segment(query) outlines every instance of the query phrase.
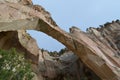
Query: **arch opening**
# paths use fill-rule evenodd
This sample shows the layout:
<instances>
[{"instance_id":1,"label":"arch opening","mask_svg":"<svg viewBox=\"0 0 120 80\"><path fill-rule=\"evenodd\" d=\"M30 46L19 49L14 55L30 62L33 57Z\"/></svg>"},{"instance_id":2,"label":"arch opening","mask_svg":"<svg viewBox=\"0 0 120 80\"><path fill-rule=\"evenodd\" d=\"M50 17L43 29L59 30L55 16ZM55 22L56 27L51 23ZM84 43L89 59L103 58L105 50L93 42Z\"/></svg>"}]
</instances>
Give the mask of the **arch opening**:
<instances>
[{"instance_id":1,"label":"arch opening","mask_svg":"<svg viewBox=\"0 0 120 80\"><path fill-rule=\"evenodd\" d=\"M55 39L49 36L42 32L33 30L27 30L27 33L29 33L31 37L32 37L36 40L37 44L40 49L44 49L49 51L53 51L51 52L56 51L57 51L57 52L66 47ZM39 37L38 38L38 36L39 36Z\"/></svg>"}]
</instances>

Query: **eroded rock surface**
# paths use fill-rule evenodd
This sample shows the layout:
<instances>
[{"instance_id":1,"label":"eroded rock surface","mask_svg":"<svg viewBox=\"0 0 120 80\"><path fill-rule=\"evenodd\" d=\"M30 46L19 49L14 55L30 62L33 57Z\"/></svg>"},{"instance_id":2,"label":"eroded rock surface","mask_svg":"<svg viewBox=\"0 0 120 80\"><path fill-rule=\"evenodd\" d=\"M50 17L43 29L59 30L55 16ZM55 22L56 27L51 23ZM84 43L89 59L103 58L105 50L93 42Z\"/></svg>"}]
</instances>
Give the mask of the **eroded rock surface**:
<instances>
[{"instance_id":1,"label":"eroded rock surface","mask_svg":"<svg viewBox=\"0 0 120 80\"><path fill-rule=\"evenodd\" d=\"M41 52L40 50L39 57L39 73L38 71L39 76L41 76L43 77L39 79L42 80L99 80L101 79L97 77L89 68L85 66L81 60L75 55L74 54L72 51L67 51L63 53L63 55L55 57L56 56L50 56L50 53L46 51Z\"/></svg>"},{"instance_id":2,"label":"eroded rock surface","mask_svg":"<svg viewBox=\"0 0 120 80\"><path fill-rule=\"evenodd\" d=\"M7 50L11 48L16 48L18 52L20 52L25 53L25 57L28 59L31 59L34 64L38 64L39 49L37 45L35 40L23 30L17 30L19 31L14 31L0 32L0 48L2 49L6 49Z\"/></svg>"},{"instance_id":3,"label":"eroded rock surface","mask_svg":"<svg viewBox=\"0 0 120 80\"><path fill-rule=\"evenodd\" d=\"M15 31L18 30L26 30L31 29L44 32L46 34L54 38L66 46L66 47L79 56L79 57L83 62L83 63L96 73L102 80L120 80L120 43L120 38L119 40L120 34L119 35L120 27L120 21L118 20L111 23L108 23L102 26L100 27L102 28L90 28L89 27L88 32L84 32L75 27L73 27L70 29L70 33L68 33L61 29L59 27L53 20L50 16L50 15L45 9L38 5L32 5L32 2L29 0L1 0L0 3L0 32L3 34L7 34L4 36L2 35L0 36L3 37L5 37L5 38L2 38L1 43L3 42L5 44L1 44L2 48L6 48L6 49L14 45L10 43L7 45L12 45L10 46L5 46L8 44L3 41L5 40L3 39L10 41L12 40L8 40L8 38L10 39L14 39L13 41L17 39L12 37L15 37L12 33L17 32L17 38L18 44L21 44L23 48L21 49L25 49L28 56L34 60L38 58L33 58L33 56L37 57L38 53L34 53L34 56L32 52L34 52L34 51L30 49L33 47L30 47L32 41L30 40L27 40L26 37L20 37L21 35L22 34L24 35L24 33L20 33L22 31ZM53 70L54 72L53 68L55 66L52 66L52 68L48 69L50 68L46 69L49 71ZM45 72L45 76L48 75L52 75L50 74L46 74ZM54 63L49 63L51 64L47 64L47 65L51 65ZM11 34L8 34L7 33L11 32ZM28 55L32 55L31 57ZM57 73L53 73L53 75L55 74ZM38 49L37 52L39 52ZM53 77L54 76L50 77L53 78ZM6 36L7 36L7 39L6 38ZM6 12L7 10L7 14ZM28 41L28 45L27 43Z\"/></svg>"}]
</instances>

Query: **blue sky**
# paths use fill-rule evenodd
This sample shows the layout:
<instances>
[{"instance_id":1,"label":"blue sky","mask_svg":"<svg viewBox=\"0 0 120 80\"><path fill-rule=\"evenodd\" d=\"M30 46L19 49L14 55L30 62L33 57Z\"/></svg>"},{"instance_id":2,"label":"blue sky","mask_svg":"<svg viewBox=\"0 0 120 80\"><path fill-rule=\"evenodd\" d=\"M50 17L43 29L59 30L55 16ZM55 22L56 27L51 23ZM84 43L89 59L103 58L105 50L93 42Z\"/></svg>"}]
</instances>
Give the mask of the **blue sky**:
<instances>
[{"instance_id":1,"label":"blue sky","mask_svg":"<svg viewBox=\"0 0 120 80\"><path fill-rule=\"evenodd\" d=\"M80 29L84 31L89 27L98 27L98 26L103 24L107 22L111 22L113 20L120 19L120 9L119 11L120 5L120 0L33 0L33 3L36 4L42 5L46 10L50 12L52 17L61 28L68 32L70 27L72 26L76 26L80 28ZM64 47L63 45L52 38L48 36L47 35L40 32L32 31L28 31L31 35L33 37L37 40L38 45L40 48L44 48L50 51L54 51L55 50L59 51L61 48L65 48ZM38 36L39 34L39 38Z\"/></svg>"}]
</instances>

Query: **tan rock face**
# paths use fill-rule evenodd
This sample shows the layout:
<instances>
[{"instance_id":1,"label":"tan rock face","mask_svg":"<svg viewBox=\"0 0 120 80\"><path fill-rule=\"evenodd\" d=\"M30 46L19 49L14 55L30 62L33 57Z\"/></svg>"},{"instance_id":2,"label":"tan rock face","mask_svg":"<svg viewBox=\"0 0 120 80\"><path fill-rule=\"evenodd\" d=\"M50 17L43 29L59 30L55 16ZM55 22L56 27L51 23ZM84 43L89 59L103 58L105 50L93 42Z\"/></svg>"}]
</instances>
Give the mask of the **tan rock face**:
<instances>
[{"instance_id":1,"label":"tan rock face","mask_svg":"<svg viewBox=\"0 0 120 80\"><path fill-rule=\"evenodd\" d=\"M1 0L0 2L4 2L5 3L6 2L17 3L21 1L22 0Z\"/></svg>"},{"instance_id":2,"label":"tan rock face","mask_svg":"<svg viewBox=\"0 0 120 80\"><path fill-rule=\"evenodd\" d=\"M32 5L32 1L30 0L0 0L0 3L7 3L5 2L14 3L18 3L26 5Z\"/></svg>"},{"instance_id":3,"label":"tan rock face","mask_svg":"<svg viewBox=\"0 0 120 80\"><path fill-rule=\"evenodd\" d=\"M25 53L25 57L28 59L31 59L34 64L38 64L38 61L39 49L37 45L35 40L31 37L23 30L21 31L12 31L4 32L0 32L0 43L1 41L0 46L1 49L6 49L7 50L14 47L15 49L16 47L17 51L24 53Z\"/></svg>"},{"instance_id":4,"label":"tan rock face","mask_svg":"<svg viewBox=\"0 0 120 80\"><path fill-rule=\"evenodd\" d=\"M14 37L13 32L11 32L8 35L9 31L22 30L26 30L31 29L44 32L46 34L54 38L63 44L69 49L79 56L81 60L101 78L101 79L106 80L120 80L120 75L119 71L120 65L120 44L119 40L120 33L119 35L120 27L120 21L118 20L111 23L108 23L103 26L100 26L103 28L89 28L87 33L81 31L77 28L73 27L70 32L72 33L68 33L59 28L57 25L50 16L50 15L45 9L40 6L36 5L27 5L32 3L31 2L26 0L22 0L19 2L16 0L10 0L13 2L9 2L9 0L1 0L0 5L0 31L7 31L5 32L7 33L1 32L2 33L1 37L3 37L3 33L4 34L7 35L3 39L1 38L1 42L3 42L4 43L0 45L1 47L7 49L11 47L10 45L14 45L11 43L7 43L9 44L9 46L5 46L6 43L5 43L4 39L10 41L12 41L7 39L15 39L10 37L12 36ZM21 49L25 49L25 51L31 54L26 54L29 56L33 55L32 52L34 52L33 49L30 51L29 51L31 47L29 43L35 44L34 42L32 43L32 40L30 40L24 39L24 38L21 34L25 34L20 32L20 33L20 35L18 35L16 39L19 39L20 41L17 40L20 45L22 45L23 48ZM31 58L33 59L37 59L32 56ZM22 42L22 39L25 41L26 42ZM35 56L36 58L36 55L39 53L36 53ZM18 34L19 32L15 32ZM25 43L29 42L28 43L28 44ZM5 12L8 11L7 13Z\"/></svg>"},{"instance_id":5,"label":"tan rock face","mask_svg":"<svg viewBox=\"0 0 120 80\"><path fill-rule=\"evenodd\" d=\"M20 0L21 3L25 5L32 5L32 3L33 5L32 0Z\"/></svg>"},{"instance_id":6,"label":"tan rock face","mask_svg":"<svg viewBox=\"0 0 120 80\"><path fill-rule=\"evenodd\" d=\"M46 51L41 52L40 50L39 57L39 64L38 62L39 66L39 76L42 76L42 79L40 77L40 80L47 80L45 79L50 80L64 80L68 79L73 80L85 80L83 79L90 80L100 80L100 78L99 78L88 68L83 64L79 58L75 55L74 54L72 51L67 51L64 53L63 54L63 55L56 57L52 56L51 57L47 51Z\"/></svg>"}]
</instances>

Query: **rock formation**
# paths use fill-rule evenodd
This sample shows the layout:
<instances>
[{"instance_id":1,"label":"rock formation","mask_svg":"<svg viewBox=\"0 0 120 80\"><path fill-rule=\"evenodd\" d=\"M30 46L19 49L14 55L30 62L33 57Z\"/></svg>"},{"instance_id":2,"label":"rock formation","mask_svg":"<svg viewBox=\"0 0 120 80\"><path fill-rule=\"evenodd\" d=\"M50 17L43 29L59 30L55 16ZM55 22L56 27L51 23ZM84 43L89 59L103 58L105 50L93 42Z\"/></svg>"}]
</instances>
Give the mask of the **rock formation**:
<instances>
[{"instance_id":1,"label":"rock formation","mask_svg":"<svg viewBox=\"0 0 120 80\"><path fill-rule=\"evenodd\" d=\"M82 61L75 55L74 54L72 51L66 50L68 51L66 51L60 56L50 56L50 54L52 54L47 51L40 51L39 56L39 71L38 73L40 77L39 79L42 80L99 80L101 79L92 72L94 71L92 71L82 63Z\"/></svg>"},{"instance_id":2,"label":"rock formation","mask_svg":"<svg viewBox=\"0 0 120 80\"><path fill-rule=\"evenodd\" d=\"M88 67L97 75L103 80L120 80L120 32L119 34L120 28L120 21L118 20L114 21L111 23L107 23L99 28L89 28L86 33L82 31L75 27L70 28L70 33L68 33L61 29L60 28L50 16L49 12L45 11L45 9L38 5L33 5L31 1L32 0L1 0L0 3L0 36L1 34L0 39L1 43L0 47L4 49L8 49L12 47L17 47L18 51L22 51L26 53L26 58L32 59L33 63L37 64L38 57L38 53L40 56L40 52L36 44L33 39L28 36L27 35L24 30L30 30L30 29L44 32L46 34L54 38L66 46L66 47L79 56L80 60ZM55 70L55 66L51 65L55 63L51 62L53 63L47 64L46 68L40 70L43 70L43 73L46 78L46 75L51 77L52 79L57 74ZM48 72L53 70L53 74L48 73L44 72L47 69ZM45 63L48 63L51 61L51 57L49 60L45 59ZM48 66L51 66L51 68L47 68ZM49 56L45 53L46 55L44 56ZM34 48L31 46L35 46ZM41 57L41 61L43 60ZM42 66L43 62L42 64L39 66Z\"/></svg>"}]
</instances>

